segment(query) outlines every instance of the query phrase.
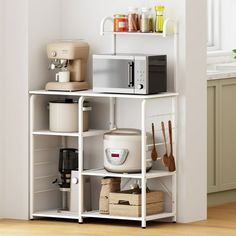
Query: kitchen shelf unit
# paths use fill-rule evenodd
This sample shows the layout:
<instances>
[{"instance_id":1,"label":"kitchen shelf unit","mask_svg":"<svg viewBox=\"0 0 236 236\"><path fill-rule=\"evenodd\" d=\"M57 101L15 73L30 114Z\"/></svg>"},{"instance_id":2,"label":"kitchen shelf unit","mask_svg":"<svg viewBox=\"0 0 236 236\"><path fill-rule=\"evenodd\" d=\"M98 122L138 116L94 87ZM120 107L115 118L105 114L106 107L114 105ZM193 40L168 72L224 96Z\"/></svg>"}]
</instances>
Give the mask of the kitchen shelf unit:
<instances>
[{"instance_id":1,"label":"kitchen shelf unit","mask_svg":"<svg viewBox=\"0 0 236 236\"><path fill-rule=\"evenodd\" d=\"M82 223L84 218L90 217L93 218L118 219L140 221L143 228L146 228L146 222L151 220L170 219L174 222L176 221L176 172L170 172L161 169L157 170L153 169L146 173L146 158L147 152L151 150L152 145L146 143L146 123L147 119L152 119L156 117L162 119L166 117L170 117L174 124L173 129L175 136L175 141L177 131L176 126L177 122L176 117L177 98L178 94L174 92L169 92L149 95L96 93L90 90L75 92L63 92L38 90L36 91L30 91L30 103L31 113L30 120L31 124L30 129L31 143L30 148L31 164L30 197L31 201L30 206L30 218L47 217L71 219L75 219ZM105 98L109 99L110 112L109 123L109 129L116 127L115 113L116 99L136 99L141 101L141 106L139 110L141 115L142 156L142 168L141 173L136 174L120 173L122 174L108 172L102 168L84 170L83 165L87 155L84 154L84 138L103 135L107 130L90 130L86 132L81 132L83 128L83 114L82 107L85 98ZM34 166L34 139L38 136L61 137L63 142L64 137L78 137L79 163L78 177L79 181L78 188L79 192L78 201L78 212L62 212L58 213L57 209L50 209L34 211L33 194L34 196L34 184L32 179ZM107 177L118 177L137 180L141 180L142 196L141 217L135 217L117 216L100 214L97 209L90 211L84 211L84 179L87 177ZM79 98L78 108L79 122L79 133L67 133L53 132L43 129L34 129L34 99L38 96L66 96ZM176 75L178 35L177 23L173 20L169 19L165 19L163 33L142 33L138 32L134 33L122 32L123 33L107 31L105 29L105 24L108 18L104 18L101 23L100 30L100 35L112 36L112 53L116 53L116 48L117 37L123 36L154 37L160 38L162 37L173 36L174 48L174 73L174 90L176 90ZM169 199L170 209L165 209L164 213L146 216L146 188L147 180L157 179ZM146 118L146 109L149 101L158 101L168 99L171 101L171 112L154 114ZM161 180L168 178L171 180L171 185L170 190ZM165 145L161 142L154 143L158 149ZM174 155L176 158L176 141L174 142ZM172 25L172 31L170 29Z\"/></svg>"},{"instance_id":2,"label":"kitchen shelf unit","mask_svg":"<svg viewBox=\"0 0 236 236\"><path fill-rule=\"evenodd\" d=\"M171 117L174 122L173 131L174 129L176 134L176 102L178 94L176 93L165 93L149 95L108 94L95 93L90 90L78 92L59 92L39 90L37 91L30 91L30 138L30 200L30 218L46 217L71 219L75 219L82 223L84 218L91 217L96 218L119 219L141 221L141 225L144 229L146 226L146 221L155 220L166 218L172 218L172 221L176 221L176 172L169 172L165 170L151 170L146 173L146 159L147 151L150 150L150 144L146 144L146 119L149 119L146 115L146 107L148 102L164 99L170 100L171 104L171 112L164 113L157 115L151 114L151 118L158 116L162 118L165 116ZM103 169L93 169L83 170L85 156L83 146L84 138L89 137L103 135L107 130L90 130L86 132L80 132L84 128L82 127L83 121L83 103L86 98L105 98L109 99L110 113L109 124L111 129L115 127L115 113L116 99L122 98L131 99L137 99L141 101L141 121L142 143L142 169L141 173L132 174L124 173L121 174L108 172ZM78 137L79 163L79 168L78 172L79 182L78 186L79 192L78 200L79 208L78 212L58 212L57 209L50 209L34 211L34 195L38 193L35 190L35 179L33 179L35 166L34 159L35 152L34 148L35 136L48 136L52 137L57 136L63 139L63 137ZM142 191L142 217L132 217L105 215L99 213L98 210L84 211L84 179L86 176L93 177L105 177L107 176L141 180L141 185L142 189L146 189L147 180L157 178L171 199L171 211L148 216L146 214L146 191ZM39 96L58 96L62 97L69 96L74 97L79 99L78 106L79 120L79 133L67 133L53 132L43 129L36 130L34 122L35 116L34 112L37 108L35 102L35 98ZM171 191L161 182L161 178L171 178ZM158 147L163 146L162 142L154 144ZM56 191L56 189L46 189L43 191ZM176 142L174 142L174 151L176 148ZM38 163L38 165L43 164L47 164L46 163ZM176 150L173 154L176 156ZM42 176L42 178L46 178L46 176Z\"/></svg>"}]
</instances>

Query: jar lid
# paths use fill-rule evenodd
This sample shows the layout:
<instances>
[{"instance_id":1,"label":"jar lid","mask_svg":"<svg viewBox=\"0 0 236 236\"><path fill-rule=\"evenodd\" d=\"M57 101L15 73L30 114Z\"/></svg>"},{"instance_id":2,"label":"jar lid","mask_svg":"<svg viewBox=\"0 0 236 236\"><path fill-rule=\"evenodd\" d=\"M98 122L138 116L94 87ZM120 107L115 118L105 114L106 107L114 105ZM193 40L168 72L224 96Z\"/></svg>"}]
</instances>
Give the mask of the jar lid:
<instances>
[{"instance_id":1,"label":"jar lid","mask_svg":"<svg viewBox=\"0 0 236 236\"><path fill-rule=\"evenodd\" d=\"M131 7L133 6L129 7L128 6L128 11L131 12L138 12L138 8L136 7Z\"/></svg>"},{"instance_id":2,"label":"jar lid","mask_svg":"<svg viewBox=\"0 0 236 236\"><path fill-rule=\"evenodd\" d=\"M147 12L151 11L151 8L147 7L142 7L141 10L143 12Z\"/></svg>"},{"instance_id":3,"label":"jar lid","mask_svg":"<svg viewBox=\"0 0 236 236\"><path fill-rule=\"evenodd\" d=\"M114 17L117 18L123 18L127 17L127 15L123 14L115 14Z\"/></svg>"},{"instance_id":4,"label":"jar lid","mask_svg":"<svg viewBox=\"0 0 236 236\"><path fill-rule=\"evenodd\" d=\"M164 11L165 7L162 5L159 5L155 6L155 11Z\"/></svg>"}]
</instances>

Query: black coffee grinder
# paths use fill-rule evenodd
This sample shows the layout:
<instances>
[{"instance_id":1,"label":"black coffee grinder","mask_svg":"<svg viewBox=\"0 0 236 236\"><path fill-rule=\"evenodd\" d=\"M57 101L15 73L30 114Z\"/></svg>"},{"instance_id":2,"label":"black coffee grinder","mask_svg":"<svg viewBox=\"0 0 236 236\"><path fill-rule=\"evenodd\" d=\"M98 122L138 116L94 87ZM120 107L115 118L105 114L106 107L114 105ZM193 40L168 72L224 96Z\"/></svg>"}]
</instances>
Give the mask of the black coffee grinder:
<instances>
[{"instance_id":1,"label":"black coffee grinder","mask_svg":"<svg viewBox=\"0 0 236 236\"><path fill-rule=\"evenodd\" d=\"M71 173L72 170L78 170L78 149L70 148L64 148L60 149L59 163L60 181L59 183L58 183L60 187L60 191L62 192L62 210L68 211L69 209L68 205L68 201L70 193Z\"/></svg>"}]
</instances>

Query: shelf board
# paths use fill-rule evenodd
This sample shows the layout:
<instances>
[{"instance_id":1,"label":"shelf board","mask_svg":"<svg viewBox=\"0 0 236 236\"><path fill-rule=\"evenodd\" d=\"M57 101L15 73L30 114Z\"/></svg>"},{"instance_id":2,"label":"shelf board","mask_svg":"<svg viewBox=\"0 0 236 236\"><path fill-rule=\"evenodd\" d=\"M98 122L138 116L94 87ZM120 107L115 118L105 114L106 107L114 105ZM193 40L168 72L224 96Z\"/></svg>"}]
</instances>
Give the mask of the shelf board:
<instances>
[{"instance_id":1,"label":"shelf board","mask_svg":"<svg viewBox=\"0 0 236 236\"><path fill-rule=\"evenodd\" d=\"M34 218L35 217L44 217L55 218L72 219L78 219L79 217L78 218L78 213L76 212L72 212L66 211L58 212L58 210L56 209L51 209L53 210L48 210L36 212L32 214Z\"/></svg>"},{"instance_id":2,"label":"shelf board","mask_svg":"<svg viewBox=\"0 0 236 236\"><path fill-rule=\"evenodd\" d=\"M127 220L140 221L143 219L140 217L135 217L121 216L117 216L105 214L100 214L98 210L94 211L84 212L82 215L82 217L101 218L108 219L114 219ZM161 219L172 217L176 216L175 215L174 213L165 212L157 214L146 216L146 219L147 221Z\"/></svg>"},{"instance_id":3,"label":"shelf board","mask_svg":"<svg viewBox=\"0 0 236 236\"><path fill-rule=\"evenodd\" d=\"M92 170L87 170L82 172L82 175L87 176L96 176L107 177L105 176L116 177L129 178L140 179L142 178L142 174L140 173L115 173L109 172L104 169L90 169ZM172 172L161 170L151 170L145 174L147 179L164 177L171 176L175 174L177 172Z\"/></svg>"},{"instance_id":4,"label":"shelf board","mask_svg":"<svg viewBox=\"0 0 236 236\"><path fill-rule=\"evenodd\" d=\"M116 216L105 214L100 214L98 210L93 211L85 212L82 215L82 217L100 218L109 219L115 219L130 220L141 221L141 217L134 217L120 216Z\"/></svg>"},{"instance_id":5,"label":"shelf board","mask_svg":"<svg viewBox=\"0 0 236 236\"><path fill-rule=\"evenodd\" d=\"M79 135L79 133L77 132L55 132L47 130L39 130L37 131L33 131L32 134L35 135L53 136L63 136L74 137L78 137ZM91 130L84 132L83 133L83 137L87 137L103 135L103 134L108 131L106 130L92 130L91 128Z\"/></svg>"},{"instance_id":6,"label":"shelf board","mask_svg":"<svg viewBox=\"0 0 236 236\"><path fill-rule=\"evenodd\" d=\"M145 36L151 36L160 37L164 37L163 34L164 33L158 33L152 32L148 33L136 32L119 32L109 31L105 31L101 33L104 35L122 35L137 36L137 35L140 36L138 35ZM172 35L174 34L169 34L171 33L167 34L168 37L168 35Z\"/></svg>"},{"instance_id":7,"label":"shelf board","mask_svg":"<svg viewBox=\"0 0 236 236\"><path fill-rule=\"evenodd\" d=\"M162 219L173 217L176 215L175 213L171 212L163 212L163 213L152 215L146 216L146 220L148 221Z\"/></svg>"},{"instance_id":8,"label":"shelf board","mask_svg":"<svg viewBox=\"0 0 236 236\"><path fill-rule=\"evenodd\" d=\"M146 99L160 98L169 97L173 97L178 96L178 93L172 92L167 92L156 94L147 95L129 94L121 94L107 93L103 93L93 92L93 90L89 89L91 90L79 91L72 92L54 91L38 90L29 92L30 95L58 95L69 96L73 96L80 97L78 96L93 97L104 97L111 98L109 97L121 98Z\"/></svg>"}]
</instances>

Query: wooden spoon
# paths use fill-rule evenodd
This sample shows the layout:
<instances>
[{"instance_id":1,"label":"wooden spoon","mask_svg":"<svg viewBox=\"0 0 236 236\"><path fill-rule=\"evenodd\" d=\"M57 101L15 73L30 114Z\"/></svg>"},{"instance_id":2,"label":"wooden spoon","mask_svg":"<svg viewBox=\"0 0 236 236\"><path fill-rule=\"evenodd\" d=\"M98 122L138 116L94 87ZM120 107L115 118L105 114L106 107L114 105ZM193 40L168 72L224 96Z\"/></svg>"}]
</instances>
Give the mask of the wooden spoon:
<instances>
[{"instance_id":1,"label":"wooden spoon","mask_svg":"<svg viewBox=\"0 0 236 236\"><path fill-rule=\"evenodd\" d=\"M167 152L168 152L167 147L166 139L165 130L164 122L161 122L162 131L164 140L165 148L166 151L164 155L163 156L162 161L164 165L164 166L168 167L169 165L169 158Z\"/></svg>"},{"instance_id":2,"label":"wooden spoon","mask_svg":"<svg viewBox=\"0 0 236 236\"><path fill-rule=\"evenodd\" d=\"M156 161L158 156L156 149L155 142L155 134L154 129L154 125L152 122L152 130L153 144L153 148L151 153L151 157L153 161Z\"/></svg>"},{"instance_id":3,"label":"wooden spoon","mask_svg":"<svg viewBox=\"0 0 236 236\"><path fill-rule=\"evenodd\" d=\"M170 119L168 122L169 133L170 145L170 154L168 158L169 158L169 164L168 168L170 172L172 172L176 170L175 160L173 154L173 150L172 135L172 125Z\"/></svg>"}]
</instances>

